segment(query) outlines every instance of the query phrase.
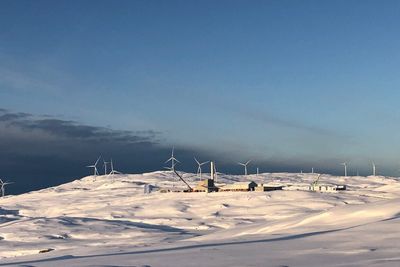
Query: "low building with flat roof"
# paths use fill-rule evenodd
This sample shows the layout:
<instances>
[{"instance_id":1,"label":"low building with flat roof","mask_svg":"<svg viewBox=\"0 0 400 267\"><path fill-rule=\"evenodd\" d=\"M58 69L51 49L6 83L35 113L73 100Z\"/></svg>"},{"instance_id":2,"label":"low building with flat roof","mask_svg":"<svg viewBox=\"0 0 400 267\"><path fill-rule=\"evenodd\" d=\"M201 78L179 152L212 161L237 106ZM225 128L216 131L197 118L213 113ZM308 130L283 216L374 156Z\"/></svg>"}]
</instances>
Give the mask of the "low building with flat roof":
<instances>
[{"instance_id":1,"label":"low building with flat roof","mask_svg":"<svg viewBox=\"0 0 400 267\"><path fill-rule=\"evenodd\" d=\"M227 184L219 188L219 191L255 191L256 186L257 188L257 183L256 183L253 181L249 182L239 182L231 184Z\"/></svg>"},{"instance_id":2,"label":"low building with flat roof","mask_svg":"<svg viewBox=\"0 0 400 267\"><path fill-rule=\"evenodd\" d=\"M313 184L309 186L309 190L311 191L330 192L339 191L343 191L347 189L346 185L335 185L319 184L315 185Z\"/></svg>"},{"instance_id":3,"label":"low building with flat roof","mask_svg":"<svg viewBox=\"0 0 400 267\"><path fill-rule=\"evenodd\" d=\"M268 185L260 184L255 188L255 191L268 191L283 190L283 186L272 185Z\"/></svg>"}]
</instances>

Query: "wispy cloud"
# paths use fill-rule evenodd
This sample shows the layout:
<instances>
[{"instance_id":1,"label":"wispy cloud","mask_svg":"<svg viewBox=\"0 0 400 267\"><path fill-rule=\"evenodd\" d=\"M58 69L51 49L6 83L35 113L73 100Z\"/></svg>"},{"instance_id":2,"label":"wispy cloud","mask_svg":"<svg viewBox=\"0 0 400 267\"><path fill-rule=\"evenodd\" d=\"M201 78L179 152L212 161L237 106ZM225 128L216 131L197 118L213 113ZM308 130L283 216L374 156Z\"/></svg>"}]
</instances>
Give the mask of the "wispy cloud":
<instances>
[{"instance_id":1,"label":"wispy cloud","mask_svg":"<svg viewBox=\"0 0 400 267\"><path fill-rule=\"evenodd\" d=\"M224 110L235 114L235 116L239 116L244 118L259 122L267 126L272 126L289 129L296 131L301 131L306 132L313 135L328 136L333 137L344 137L345 135L333 130L294 120L284 118L274 114L261 110L252 109L238 105L232 105L222 104L221 106Z\"/></svg>"},{"instance_id":2,"label":"wispy cloud","mask_svg":"<svg viewBox=\"0 0 400 267\"><path fill-rule=\"evenodd\" d=\"M43 90L50 91L54 90L55 86L48 82L38 78L37 75L30 75L30 73L13 70L7 69L3 67L0 67L0 89L29 91L36 90Z\"/></svg>"}]
</instances>

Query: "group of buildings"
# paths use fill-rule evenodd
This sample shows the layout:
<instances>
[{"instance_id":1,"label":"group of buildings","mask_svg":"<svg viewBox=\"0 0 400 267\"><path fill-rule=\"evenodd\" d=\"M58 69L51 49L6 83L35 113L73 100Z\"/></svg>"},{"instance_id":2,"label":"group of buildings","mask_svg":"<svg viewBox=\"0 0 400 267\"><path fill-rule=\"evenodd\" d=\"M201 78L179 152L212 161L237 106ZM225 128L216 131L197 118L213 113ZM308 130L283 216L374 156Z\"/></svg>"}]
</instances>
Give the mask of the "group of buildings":
<instances>
[{"instance_id":1,"label":"group of buildings","mask_svg":"<svg viewBox=\"0 0 400 267\"><path fill-rule=\"evenodd\" d=\"M284 186L266 186L262 184L258 184L253 181L247 182L238 182L231 184L226 184L218 186L215 185L214 180L215 179L206 179L202 181L201 181L193 188L193 192L222 192L231 191L235 192L256 191L265 191L282 190Z\"/></svg>"},{"instance_id":2,"label":"group of buildings","mask_svg":"<svg viewBox=\"0 0 400 267\"><path fill-rule=\"evenodd\" d=\"M253 181L243 182L237 182L229 184L216 184L216 179L217 177L215 167L213 162L211 162L211 169L210 178L205 179L200 181L197 185L193 187L187 183L179 173L174 169L171 170L179 177L182 182L186 184L187 188L183 192L207 192L207 193L214 192L239 192L256 191L261 192L268 191L283 190L284 185L266 185L261 183L259 184ZM339 191L346 190L346 185L334 185L320 184L319 182L321 175L320 173L315 181L312 182L307 190L314 191L321 191L319 192L328 191ZM146 185L144 189L145 189L145 193L149 193L154 190L157 190L161 192L182 192L181 190L173 190L165 188L155 188L150 185Z\"/></svg>"}]
</instances>

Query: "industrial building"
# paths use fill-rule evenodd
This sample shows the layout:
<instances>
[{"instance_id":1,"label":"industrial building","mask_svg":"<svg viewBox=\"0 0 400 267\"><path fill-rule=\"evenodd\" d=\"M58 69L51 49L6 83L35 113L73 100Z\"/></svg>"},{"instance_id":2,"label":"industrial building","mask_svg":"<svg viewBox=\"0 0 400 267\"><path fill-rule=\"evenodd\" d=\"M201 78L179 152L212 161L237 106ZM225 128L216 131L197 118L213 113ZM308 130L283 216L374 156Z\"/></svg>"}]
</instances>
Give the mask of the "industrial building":
<instances>
[{"instance_id":1,"label":"industrial building","mask_svg":"<svg viewBox=\"0 0 400 267\"><path fill-rule=\"evenodd\" d=\"M255 191L268 191L283 190L283 186L276 186L260 184L255 188Z\"/></svg>"},{"instance_id":2,"label":"industrial building","mask_svg":"<svg viewBox=\"0 0 400 267\"><path fill-rule=\"evenodd\" d=\"M346 185L324 185L320 184L314 185L313 184L309 186L309 190L312 191L323 191L328 192L339 191L343 191L347 189Z\"/></svg>"},{"instance_id":3,"label":"industrial building","mask_svg":"<svg viewBox=\"0 0 400 267\"><path fill-rule=\"evenodd\" d=\"M219 191L255 191L255 189L257 186L258 185L254 182L252 181L250 182L239 182L231 184L227 184L219 188Z\"/></svg>"},{"instance_id":4,"label":"industrial building","mask_svg":"<svg viewBox=\"0 0 400 267\"><path fill-rule=\"evenodd\" d=\"M217 192L219 188L215 186L214 181L213 179L206 179L204 180L199 182L197 186L193 188L193 192Z\"/></svg>"},{"instance_id":5,"label":"industrial building","mask_svg":"<svg viewBox=\"0 0 400 267\"><path fill-rule=\"evenodd\" d=\"M323 174L319 174L316 180L310 184L309 189L311 191L330 192L338 191L342 191L347 189L347 186L345 185L333 185L319 184L319 181L322 175Z\"/></svg>"}]
</instances>

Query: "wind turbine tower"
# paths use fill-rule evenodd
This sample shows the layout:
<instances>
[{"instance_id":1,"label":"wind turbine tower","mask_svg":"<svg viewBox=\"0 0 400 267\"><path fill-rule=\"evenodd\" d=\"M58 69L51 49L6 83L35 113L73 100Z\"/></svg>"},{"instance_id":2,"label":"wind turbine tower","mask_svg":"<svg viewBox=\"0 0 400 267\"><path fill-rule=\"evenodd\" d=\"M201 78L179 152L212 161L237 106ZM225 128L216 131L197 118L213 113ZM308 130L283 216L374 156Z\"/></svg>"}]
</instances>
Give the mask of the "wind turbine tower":
<instances>
[{"instance_id":1,"label":"wind turbine tower","mask_svg":"<svg viewBox=\"0 0 400 267\"><path fill-rule=\"evenodd\" d=\"M197 174L198 174L201 181L202 175L202 171L201 166L210 162L211 161L202 162L201 164L194 156L194 159L198 165Z\"/></svg>"},{"instance_id":2,"label":"wind turbine tower","mask_svg":"<svg viewBox=\"0 0 400 267\"><path fill-rule=\"evenodd\" d=\"M247 174L247 165L252 161L250 160L245 163L242 163L238 162L239 165L244 166L244 173L247 177L248 172Z\"/></svg>"},{"instance_id":3,"label":"wind turbine tower","mask_svg":"<svg viewBox=\"0 0 400 267\"><path fill-rule=\"evenodd\" d=\"M344 174L346 178L347 176L347 162L342 163L340 164L344 166Z\"/></svg>"},{"instance_id":4,"label":"wind turbine tower","mask_svg":"<svg viewBox=\"0 0 400 267\"><path fill-rule=\"evenodd\" d=\"M104 175L107 175L107 164L110 162L103 161L104 163L103 162L104 168Z\"/></svg>"},{"instance_id":5,"label":"wind turbine tower","mask_svg":"<svg viewBox=\"0 0 400 267\"><path fill-rule=\"evenodd\" d=\"M376 176L376 166L374 162L372 161L373 177L374 176Z\"/></svg>"},{"instance_id":6,"label":"wind turbine tower","mask_svg":"<svg viewBox=\"0 0 400 267\"><path fill-rule=\"evenodd\" d=\"M174 147L172 148L171 157L166 161L164 162L167 163L170 161L171 161L171 166L170 170L173 171L175 171L175 167L176 163L180 163L180 161L175 158L174 155Z\"/></svg>"}]
</instances>

